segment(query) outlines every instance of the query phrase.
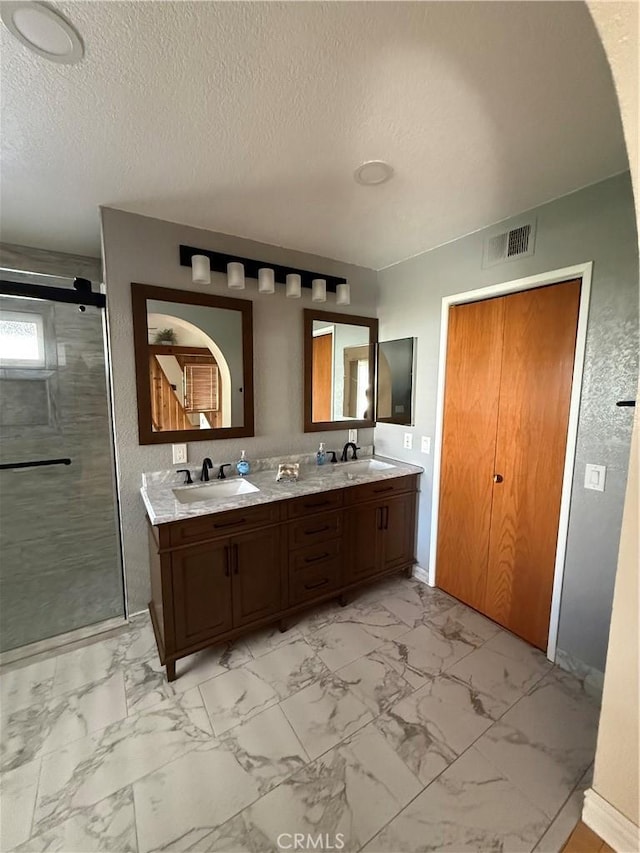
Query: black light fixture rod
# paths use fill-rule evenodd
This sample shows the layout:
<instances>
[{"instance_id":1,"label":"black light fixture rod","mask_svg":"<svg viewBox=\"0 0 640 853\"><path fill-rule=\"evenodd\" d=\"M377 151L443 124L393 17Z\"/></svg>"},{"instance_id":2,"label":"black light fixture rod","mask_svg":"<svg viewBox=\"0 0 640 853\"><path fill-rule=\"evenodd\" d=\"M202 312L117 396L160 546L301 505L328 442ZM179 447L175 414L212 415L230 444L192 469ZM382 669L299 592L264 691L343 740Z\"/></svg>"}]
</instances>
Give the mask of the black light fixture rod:
<instances>
[{"instance_id":1,"label":"black light fixture rod","mask_svg":"<svg viewBox=\"0 0 640 853\"><path fill-rule=\"evenodd\" d=\"M243 263L246 277L257 279L259 268L269 268L274 270L275 281L282 284L286 284L286 276L293 273L301 276L302 287L311 288L313 279L325 279L327 291L335 293L338 284L346 283L347 279L321 273L304 270L272 263L268 261L262 261L224 253L201 249L180 244L180 265L190 267L192 255L203 255L209 258L211 270L216 272L227 273L227 264L231 262L238 262Z\"/></svg>"},{"instance_id":2,"label":"black light fixture rod","mask_svg":"<svg viewBox=\"0 0 640 853\"><path fill-rule=\"evenodd\" d=\"M636 405L636 401L634 400L621 400L623 401L618 401L616 404L617 407L635 407Z\"/></svg>"}]
</instances>

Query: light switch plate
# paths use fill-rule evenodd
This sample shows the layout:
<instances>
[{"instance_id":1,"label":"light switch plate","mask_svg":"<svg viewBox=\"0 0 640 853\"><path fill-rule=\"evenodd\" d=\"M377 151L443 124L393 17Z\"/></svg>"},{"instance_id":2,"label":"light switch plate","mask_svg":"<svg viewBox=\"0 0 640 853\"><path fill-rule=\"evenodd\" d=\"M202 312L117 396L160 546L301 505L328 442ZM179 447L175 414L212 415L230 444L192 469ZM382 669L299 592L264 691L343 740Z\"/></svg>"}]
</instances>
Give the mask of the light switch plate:
<instances>
[{"instance_id":1,"label":"light switch plate","mask_svg":"<svg viewBox=\"0 0 640 853\"><path fill-rule=\"evenodd\" d=\"M421 436L421 452L425 454L430 454L431 450L431 437L427 436Z\"/></svg>"},{"instance_id":2,"label":"light switch plate","mask_svg":"<svg viewBox=\"0 0 640 853\"><path fill-rule=\"evenodd\" d=\"M585 469L585 474L584 487L587 489L595 490L603 492L605 489L606 466L587 463Z\"/></svg>"},{"instance_id":3,"label":"light switch plate","mask_svg":"<svg viewBox=\"0 0 640 853\"><path fill-rule=\"evenodd\" d=\"M173 464L185 464L187 461L187 447L186 443L182 444L172 444L172 454Z\"/></svg>"},{"instance_id":4,"label":"light switch plate","mask_svg":"<svg viewBox=\"0 0 640 853\"><path fill-rule=\"evenodd\" d=\"M348 438L349 442L353 442L353 443L357 444L357 430L355 429L350 429L348 432Z\"/></svg>"},{"instance_id":5,"label":"light switch plate","mask_svg":"<svg viewBox=\"0 0 640 853\"><path fill-rule=\"evenodd\" d=\"M404 449L408 449L411 450L413 446L413 434L408 432L404 434L404 440L403 445Z\"/></svg>"}]
</instances>

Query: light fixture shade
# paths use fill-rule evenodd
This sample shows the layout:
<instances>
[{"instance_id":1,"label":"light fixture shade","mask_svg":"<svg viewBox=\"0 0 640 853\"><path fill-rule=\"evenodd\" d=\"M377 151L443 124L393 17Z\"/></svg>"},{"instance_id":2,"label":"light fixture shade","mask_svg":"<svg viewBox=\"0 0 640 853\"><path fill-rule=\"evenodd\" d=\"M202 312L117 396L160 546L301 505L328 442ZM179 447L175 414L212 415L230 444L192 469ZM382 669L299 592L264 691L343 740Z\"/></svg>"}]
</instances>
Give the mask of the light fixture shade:
<instances>
[{"instance_id":1,"label":"light fixture shade","mask_svg":"<svg viewBox=\"0 0 640 853\"><path fill-rule=\"evenodd\" d=\"M350 285L347 283L342 283L337 285L337 289L336 292L337 296L336 300L336 304L341 305L349 305L351 300L350 299Z\"/></svg>"},{"instance_id":2,"label":"light fixture shade","mask_svg":"<svg viewBox=\"0 0 640 853\"><path fill-rule=\"evenodd\" d=\"M211 284L211 274L209 257L205 255L193 255L191 259L192 271L192 282L195 284Z\"/></svg>"},{"instance_id":3,"label":"light fixture shade","mask_svg":"<svg viewBox=\"0 0 640 853\"><path fill-rule=\"evenodd\" d=\"M258 273L258 293L273 294L275 291L275 281L274 270L270 268L259 268Z\"/></svg>"},{"instance_id":4,"label":"light fixture shade","mask_svg":"<svg viewBox=\"0 0 640 853\"><path fill-rule=\"evenodd\" d=\"M312 302L326 302L326 279L312 279Z\"/></svg>"},{"instance_id":5,"label":"light fixture shade","mask_svg":"<svg viewBox=\"0 0 640 853\"><path fill-rule=\"evenodd\" d=\"M231 289L245 289L245 278L244 265L239 262L228 262L227 267L228 287Z\"/></svg>"},{"instance_id":6,"label":"light fixture shade","mask_svg":"<svg viewBox=\"0 0 640 853\"><path fill-rule=\"evenodd\" d=\"M286 275L286 298L301 298L301 276L298 274L291 273Z\"/></svg>"}]
</instances>

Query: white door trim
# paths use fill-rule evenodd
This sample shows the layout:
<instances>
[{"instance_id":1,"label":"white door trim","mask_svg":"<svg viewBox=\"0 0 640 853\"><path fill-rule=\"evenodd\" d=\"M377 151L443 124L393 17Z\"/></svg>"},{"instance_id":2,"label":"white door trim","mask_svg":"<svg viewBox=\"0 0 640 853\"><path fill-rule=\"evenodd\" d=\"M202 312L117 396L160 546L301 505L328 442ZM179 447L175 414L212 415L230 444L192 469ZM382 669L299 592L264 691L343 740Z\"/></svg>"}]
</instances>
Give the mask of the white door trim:
<instances>
[{"instance_id":1,"label":"white door trim","mask_svg":"<svg viewBox=\"0 0 640 853\"><path fill-rule=\"evenodd\" d=\"M582 279L567 438L559 521L547 653L548 660L555 661L562 587L567 541L569 514L576 448L578 422L582 385L593 262L584 263L444 297L442 301L434 453L429 571L429 584L435 587L437 572L436 564L443 424L447 342L449 312L450 306L477 301L578 278Z\"/></svg>"},{"instance_id":2,"label":"white door trim","mask_svg":"<svg viewBox=\"0 0 640 853\"><path fill-rule=\"evenodd\" d=\"M585 792L582 816L583 822L605 841L612 848L617 851L634 851L640 849L640 828L619 811L610 803L599 795L592 787Z\"/></svg>"}]
</instances>

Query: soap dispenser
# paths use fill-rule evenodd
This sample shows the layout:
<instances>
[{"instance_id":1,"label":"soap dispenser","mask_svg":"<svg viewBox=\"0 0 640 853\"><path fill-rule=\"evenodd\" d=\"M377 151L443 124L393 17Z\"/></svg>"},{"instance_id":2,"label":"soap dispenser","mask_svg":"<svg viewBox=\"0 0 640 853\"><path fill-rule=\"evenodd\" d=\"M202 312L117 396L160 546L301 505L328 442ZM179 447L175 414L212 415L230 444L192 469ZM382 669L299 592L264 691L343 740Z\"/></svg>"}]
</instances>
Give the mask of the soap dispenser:
<instances>
[{"instance_id":1,"label":"soap dispenser","mask_svg":"<svg viewBox=\"0 0 640 853\"><path fill-rule=\"evenodd\" d=\"M237 462L236 467L238 474L242 477L246 476L250 471L250 464L246 457L244 449L241 454L241 459Z\"/></svg>"},{"instance_id":2,"label":"soap dispenser","mask_svg":"<svg viewBox=\"0 0 640 853\"><path fill-rule=\"evenodd\" d=\"M319 448L316 454L316 459L317 465L324 465L326 458L325 447L324 443L320 443Z\"/></svg>"}]
</instances>

